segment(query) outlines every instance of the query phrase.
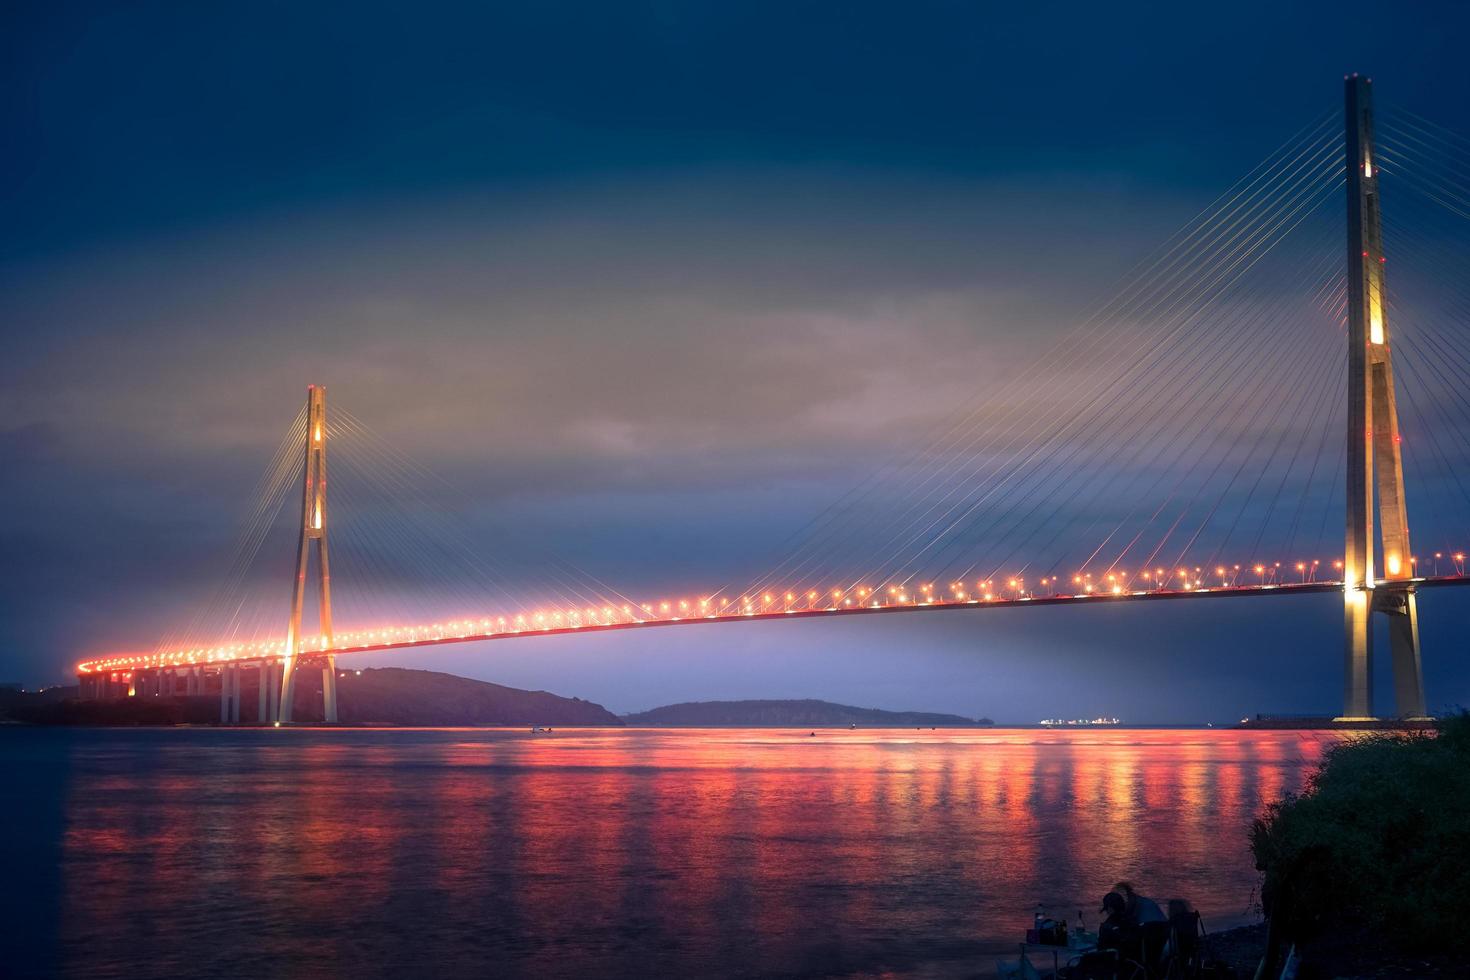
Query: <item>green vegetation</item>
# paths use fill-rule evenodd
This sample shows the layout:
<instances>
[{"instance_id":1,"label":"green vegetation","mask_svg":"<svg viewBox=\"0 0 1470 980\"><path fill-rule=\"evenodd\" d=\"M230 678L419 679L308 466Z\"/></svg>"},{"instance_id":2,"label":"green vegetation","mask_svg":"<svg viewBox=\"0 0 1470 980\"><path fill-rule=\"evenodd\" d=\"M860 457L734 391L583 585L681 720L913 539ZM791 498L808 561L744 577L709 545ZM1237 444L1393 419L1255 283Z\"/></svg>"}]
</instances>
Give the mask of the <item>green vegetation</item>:
<instances>
[{"instance_id":1,"label":"green vegetation","mask_svg":"<svg viewBox=\"0 0 1470 980\"><path fill-rule=\"evenodd\" d=\"M1254 825L1250 837L1257 866L1263 873L1262 903L1280 943L1368 937L1385 946L1426 950L1470 950L1465 914L1470 908L1470 838L1466 822L1470 809L1470 714L1462 713L1440 721L1437 733L1383 734L1351 739L1333 747L1303 794L1274 802Z\"/></svg>"}]
</instances>

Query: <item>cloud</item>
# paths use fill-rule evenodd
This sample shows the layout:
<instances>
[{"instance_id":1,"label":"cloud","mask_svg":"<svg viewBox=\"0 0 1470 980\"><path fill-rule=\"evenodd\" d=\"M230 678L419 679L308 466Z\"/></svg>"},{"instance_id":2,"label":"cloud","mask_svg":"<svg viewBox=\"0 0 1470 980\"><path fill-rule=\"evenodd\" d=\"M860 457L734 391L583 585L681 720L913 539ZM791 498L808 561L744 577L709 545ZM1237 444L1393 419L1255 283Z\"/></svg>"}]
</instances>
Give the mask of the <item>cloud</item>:
<instances>
[{"instance_id":1,"label":"cloud","mask_svg":"<svg viewBox=\"0 0 1470 980\"><path fill-rule=\"evenodd\" d=\"M1051 333L1081 297L1039 294L1026 281L1032 241L996 246L998 211L1026 208L1011 187L1000 210L986 203L997 188L915 189L904 182L804 173L789 179L678 179L586 189L529 202L478 196L377 210L295 215L280 223L221 229L211 236L146 242L37 271L12 307L10 334L21 355L7 372L3 407L11 418L42 417L71 427L73 441L99 453L235 452L272 445L308 381L325 383L359 416L436 456L558 469L558 462L603 469L589 478L611 478L630 461L765 449L775 458L903 438L1026 355L1019 332ZM620 431L616 445L586 436Z\"/></svg>"}]
</instances>

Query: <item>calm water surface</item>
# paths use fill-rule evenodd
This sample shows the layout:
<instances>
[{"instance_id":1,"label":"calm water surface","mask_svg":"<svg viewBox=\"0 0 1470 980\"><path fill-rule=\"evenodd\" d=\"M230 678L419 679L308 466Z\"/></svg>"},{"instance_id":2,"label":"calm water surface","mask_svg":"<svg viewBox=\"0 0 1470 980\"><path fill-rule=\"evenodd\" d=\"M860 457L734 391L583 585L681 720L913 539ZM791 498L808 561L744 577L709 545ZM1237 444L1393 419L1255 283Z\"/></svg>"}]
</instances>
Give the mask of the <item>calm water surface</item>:
<instances>
[{"instance_id":1,"label":"calm water surface","mask_svg":"<svg viewBox=\"0 0 1470 980\"><path fill-rule=\"evenodd\" d=\"M1133 878L1148 894L1192 897L1210 924L1245 917L1256 885L1244 833L1263 801L1300 786L1330 737L1296 732L1142 731L837 732L568 730L541 737L521 731L0 730L5 822L2 973L88 977L189 975L395 977L989 975L995 952L1021 934L1037 903L1095 924L1098 899L1119 876Z\"/></svg>"}]
</instances>

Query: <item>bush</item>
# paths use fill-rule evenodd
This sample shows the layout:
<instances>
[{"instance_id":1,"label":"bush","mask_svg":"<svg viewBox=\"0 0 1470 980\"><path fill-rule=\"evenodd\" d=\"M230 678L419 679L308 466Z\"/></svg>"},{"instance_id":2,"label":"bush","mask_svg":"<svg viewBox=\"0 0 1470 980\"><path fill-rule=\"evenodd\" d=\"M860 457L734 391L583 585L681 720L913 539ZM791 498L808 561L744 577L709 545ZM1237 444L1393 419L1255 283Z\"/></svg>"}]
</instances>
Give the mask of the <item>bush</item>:
<instances>
[{"instance_id":1,"label":"bush","mask_svg":"<svg viewBox=\"0 0 1470 980\"><path fill-rule=\"evenodd\" d=\"M1440 721L1437 733L1387 734L1350 739L1333 747L1300 796L1291 795L1270 805L1249 833L1257 868L1263 872L1262 902L1274 925L1294 941L1309 939L1330 929L1367 931L1391 943L1426 949L1470 949L1463 919L1470 905L1470 714L1462 713Z\"/></svg>"}]
</instances>

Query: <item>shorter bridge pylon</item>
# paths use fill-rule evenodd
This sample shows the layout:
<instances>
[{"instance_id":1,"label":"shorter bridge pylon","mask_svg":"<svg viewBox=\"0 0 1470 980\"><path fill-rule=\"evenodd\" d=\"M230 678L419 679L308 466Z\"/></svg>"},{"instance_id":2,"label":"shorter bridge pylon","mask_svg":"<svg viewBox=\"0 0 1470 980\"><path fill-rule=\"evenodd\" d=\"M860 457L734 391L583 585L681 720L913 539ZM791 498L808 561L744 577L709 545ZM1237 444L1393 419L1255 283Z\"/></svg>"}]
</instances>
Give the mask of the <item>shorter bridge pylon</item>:
<instances>
[{"instance_id":1,"label":"shorter bridge pylon","mask_svg":"<svg viewBox=\"0 0 1470 980\"><path fill-rule=\"evenodd\" d=\"M269 713L278 725L292 722L296 672L304 666L320 666L322 673L324 719L328 724L337 722L336 672L333 652L328 528L326 448L327 435L325 387L311 384L308 388L304 481L298 548L285 655L280 663L278 679L278 702L274 691ZM310 557L314 549L317 555L316 568L319 628L322 639L320 650L303 659L301 648L301 627Z\"/></svg>"}]
</instances>

